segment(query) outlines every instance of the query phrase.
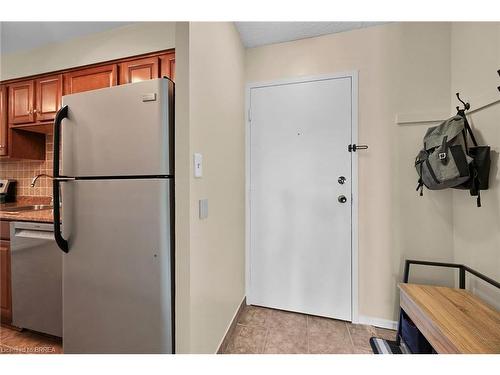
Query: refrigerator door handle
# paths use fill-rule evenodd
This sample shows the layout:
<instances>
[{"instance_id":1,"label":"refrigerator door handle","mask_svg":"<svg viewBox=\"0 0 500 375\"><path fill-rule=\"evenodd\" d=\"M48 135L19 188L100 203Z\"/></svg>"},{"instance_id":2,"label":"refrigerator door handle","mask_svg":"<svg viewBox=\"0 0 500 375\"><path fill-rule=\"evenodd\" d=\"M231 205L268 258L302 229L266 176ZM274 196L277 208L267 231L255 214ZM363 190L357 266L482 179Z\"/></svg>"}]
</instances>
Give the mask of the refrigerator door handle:
<instances>
[{"instance_id":1,"label":"refrigerator door handle","mask_svg":"<svg viewBox=\"0 0 500 375\"><path fill-rule=\"evenodd\" d=\"M60 188L60 183L66 180L64 176L60 176L59 172L60 158L60 146L61 124L63 119L68 117L68 106L64 105L57 113L54 120L53 141L53 205L54 227L54 236L57 244L63 252L68 253L69 249L68 241L63 238L61 230L61 211Z\"/></svg>"}]
</instances>

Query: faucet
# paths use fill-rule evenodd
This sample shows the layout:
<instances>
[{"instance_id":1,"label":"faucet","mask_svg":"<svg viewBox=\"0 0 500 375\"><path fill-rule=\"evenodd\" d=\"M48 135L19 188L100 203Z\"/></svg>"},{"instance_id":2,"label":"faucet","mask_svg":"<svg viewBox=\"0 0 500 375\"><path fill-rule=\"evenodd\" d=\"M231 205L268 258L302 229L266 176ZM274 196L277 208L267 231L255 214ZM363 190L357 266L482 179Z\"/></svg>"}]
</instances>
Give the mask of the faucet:
<instances>
[{"instance_id":1,"label":"faucet","mask_svg":"<svg viewBox=\"0 0 500 375\"><path fill-rule=\"evenodd\" d=\"M53 178L53 176L43 173L44 174L39 174L33 178L30 185L31 187L35 187L36 181L41 177L46 177Z\"/></svg>"},{"instance_id":2,"label":"faucet","mask_svg":"<svg viewBox=\"0 0 500 375\"><path fill-rule=\"evenodd\" d=\"M43 173L44 174L39 174L35 176L32 180L30 184L31 187L35 187L36 181L41 177L46 177L53 178L53 176ZM53 198L52 196L50 203L52 206L53 202Z\"/></svg>"}]
</instances>

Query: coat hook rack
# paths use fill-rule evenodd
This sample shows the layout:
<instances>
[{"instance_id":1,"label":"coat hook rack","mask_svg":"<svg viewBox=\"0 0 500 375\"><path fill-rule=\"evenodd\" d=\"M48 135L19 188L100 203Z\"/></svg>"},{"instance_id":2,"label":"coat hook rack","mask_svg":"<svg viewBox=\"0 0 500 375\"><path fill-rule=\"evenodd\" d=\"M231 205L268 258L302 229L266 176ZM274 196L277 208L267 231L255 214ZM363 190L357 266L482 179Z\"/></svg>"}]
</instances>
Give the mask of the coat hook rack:
<instances>
[{"instance_id":1,"label":"coat hook rack","mask_svg":"<svg viewBox=\"0 0 500 375\"><path fill-rule=\"evenodd\" d=\"M498 70L497 71L497 72L500 77L500 69ZM500 86L499 86L497 88L500 92Z\"/></svg>"},{"instance_id":2,"label":"coat hook rack","mask_svg":"<svg viewBox=\"0 0 500 375\"><path fill-rule=\"evenodd\" d=\"M464 105L464 109L461 111L465 111L470 109L470 103L467 102L467 103L463 101L460 97L460 95L457 91L456 95L459 101ZM460 111L460 109L458 105L456 108L457 111Z\"/></svg>"}]
</instances>

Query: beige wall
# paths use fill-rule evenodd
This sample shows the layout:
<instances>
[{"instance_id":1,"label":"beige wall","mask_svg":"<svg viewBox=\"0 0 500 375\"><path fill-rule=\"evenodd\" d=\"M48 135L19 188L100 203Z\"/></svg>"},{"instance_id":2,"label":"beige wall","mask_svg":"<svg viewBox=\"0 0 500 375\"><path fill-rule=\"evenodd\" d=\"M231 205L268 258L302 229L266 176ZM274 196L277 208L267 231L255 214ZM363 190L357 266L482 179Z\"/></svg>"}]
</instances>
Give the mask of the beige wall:
<instances>
[{"instance_id":1,"label":"beige wall","mask_svg":"<svg viewBox=\"0 0 500 375\"><path fill-rule=\"evenodd\" d=\"M191 220L190 201L191 154L190 147L190 102L189 97L190 69L189 46L189 22L178 22L176 26L176 83L175 92L176 98L175 107L175 225L176 247L175 251L176 277L175 315L176 327L176 353L190 353L190 321L191 313L190 290L190 224Z\"/></svg>"},{"instance_id":2,"label":"beige wall","mask_svg":"<svg viewBox=\"0 0 500 375\"><path fill-rule=\"evenodd\" d=\"M148 22L128 25L106 31L72 39L61 43L54 43L35 49L2 55L0 62L0 80L4 80L74 67L136 55L175 47L175 22Z\"/></svg>"},{"instance_id":3,"label":"beige wall","mask_svg":"<svg viewBox=\"0 0 500 375\"><path fill-rule=\"evenodd\" d=\"M396 284L401 278L403 259L408 258L421 258L448 261L453 260L452 196L450 191L433 192L420 199L415 191L417 181L413 163L425 130L419 125L395 125L395 116L399 113L417 113L440 112L448 110L450 101L450 23L396 23L343 33L249 49L246 53L246 81L251 82L359 70L359 143L369 144L369 151L359 153L359 312L361 316L395 320L398 297ZM426 278L450 281L435 273Z\"/></svg>"},{"instance_id":4,"label":"beige wall","mask_svg":"<svg viewBox=\"0 0 500 375\"><path fill-rule=\"evenodd\" d=\"M500 281L500 193L498 163L500 148L500 94L497 89L500 84L500 79L496 71L500 68L500 23L453 23L451 31L451 55L452 59L451 72L451 106L453 112L457 103L454 93L460 92L462 97L470 101L472 110L479 105L496 101L496 103L472 113L469 117L472 126L480 144L487 144L491 146L492 154L492 163L490 175L490 189L481 193L482 199L482 207L477 209L474 198L469 196L467 191L453 191L454 243L454 256L456 262L465 264L495 279ZM471 277L471 287L478 294L500 308L498 292Z\"/></svg>"},{"instance_id":5,"label":"beige wall","mask_svg":"<svg viewBox=\"0 0 500 375\"><path fill-rule=\"evenodd\" d=\"M189 193L183 192L177 198L177 207L184 210L189 203L189 212L178 212L178 218L177 245L178 268L190 273L187 281L184 272L177 275L185 280L178 284L179 304L177 341L179 352L204 353L215 353L244 295L244 178L244 50L234 23L209 23L195 22L178 24L176 45L177 64L188 64L187 72L177 72L177 126L188 126L188 130L182 128L182 138L189 137L189 145L177 143L177 155L182 158L178 163L177 178L179 183L179 168L184 168L190 175L184 177L177 190L185 189L188 179ZM192 156L195 151L203 154L203 178L194 178L192 172ZM208 219L198 219L198 200L208 198L209 206ZM180 330L189 325L189 332ZM190 230L184 230L187 222ZM188 310L189 316L183 316ZM184 290L188 284L189 291Z\"/></svg>"}]
</instances>

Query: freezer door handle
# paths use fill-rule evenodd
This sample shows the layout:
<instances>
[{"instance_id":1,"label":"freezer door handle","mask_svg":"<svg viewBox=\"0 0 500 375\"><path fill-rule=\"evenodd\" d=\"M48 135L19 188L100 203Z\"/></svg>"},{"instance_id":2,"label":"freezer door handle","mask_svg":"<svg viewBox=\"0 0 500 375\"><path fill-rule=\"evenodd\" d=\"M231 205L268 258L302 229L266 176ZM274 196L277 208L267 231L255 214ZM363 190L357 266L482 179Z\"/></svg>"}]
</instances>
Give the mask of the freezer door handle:
<instances>
[{"instance_id":1,"label":"freezer door handle","mask_svg":"<svg viewBox=\"0 0 500 375\"><path fill-rule=\"evenodd\" d=\"M60 188L60 183L65 180L64 176L60 176L59 172L60 160L60 140L62 120L68 117L68 106L64 105L57 113L54 121L53 140L53 198L54 228L54 236L57 244L63 252L68 253L69 249L68 241L63 238L61 230L61 211Z\"/></svg>"}]
</instances>

